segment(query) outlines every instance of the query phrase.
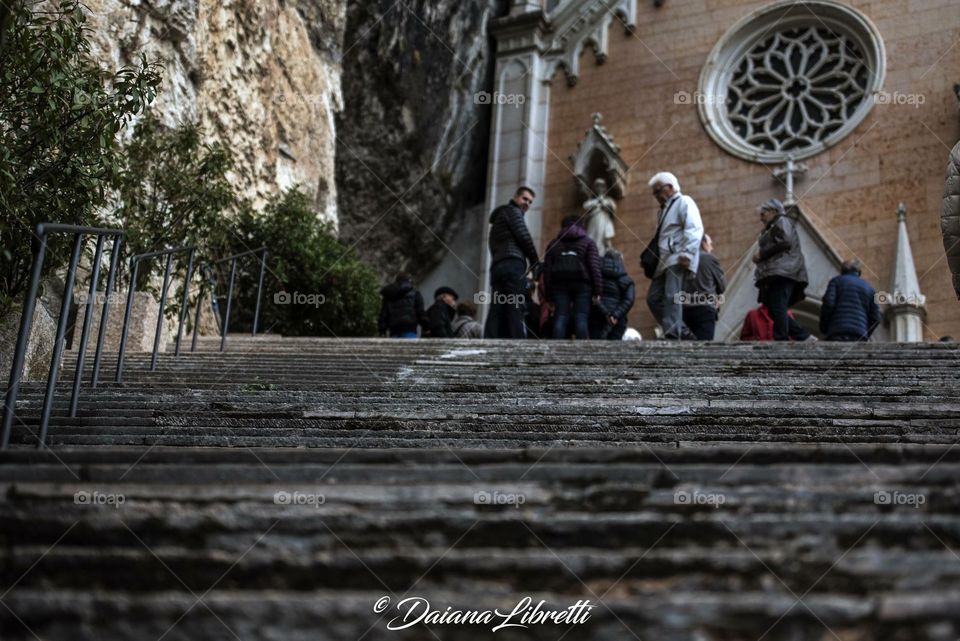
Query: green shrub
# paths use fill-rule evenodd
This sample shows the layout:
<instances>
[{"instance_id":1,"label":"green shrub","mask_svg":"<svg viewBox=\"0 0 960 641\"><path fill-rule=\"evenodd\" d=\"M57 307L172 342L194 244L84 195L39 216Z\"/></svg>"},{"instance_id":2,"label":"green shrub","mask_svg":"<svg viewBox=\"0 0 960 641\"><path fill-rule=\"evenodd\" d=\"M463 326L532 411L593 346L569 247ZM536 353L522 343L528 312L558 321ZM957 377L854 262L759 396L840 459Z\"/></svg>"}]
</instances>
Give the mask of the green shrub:
<instances>
[{"instance_id":1,"label":"green shrub","mask_svg":"<svg viewBox=\"0 0 960 641\"><path fill-rule=\"evenodd\" d=\"M237 197L227 175L233 164L229 150L220 142L206 143L204 130L197 123L184 123L174 128L165 127L154 114L148 113L136 126L131 141L125 148L123 165L115 184L120 204L117 212L126 232L127 255L141 254L177 246L197 246L198 255L209 255L223 249L213 241L218 235L215 231L237 207ZM141 265L137 285L139 289L146 286L151 275L161 274L165 264L162 257ZM187 259L181 255L179 263Z\"/></svg>"},{"instance_id":2,"label":"green shrub","mask_svg":"<svg viewBox=\"0 0 960 641\"><path fill-rule=\"evenodd\" d=\"M260 328L273 333L306 336L363 336L375 334L379 302L377 274L359 260L354 250L337 239L331 226L320 222L306 194L295 188L271 199L260 213L247 207L241 212L236 223L237 234L228 234L233 254L266 245L268 253ZM244 260L244 275L238 279L238 294L233 305L238 314L231 319L231 331L249 329L254 309L259 262L254 256ZM220 295L225 294L229 265L220 270ZM284 304L284 293L291 301ZM313 297L307 303L304 297Z\"/></svg>"}]
</instances>

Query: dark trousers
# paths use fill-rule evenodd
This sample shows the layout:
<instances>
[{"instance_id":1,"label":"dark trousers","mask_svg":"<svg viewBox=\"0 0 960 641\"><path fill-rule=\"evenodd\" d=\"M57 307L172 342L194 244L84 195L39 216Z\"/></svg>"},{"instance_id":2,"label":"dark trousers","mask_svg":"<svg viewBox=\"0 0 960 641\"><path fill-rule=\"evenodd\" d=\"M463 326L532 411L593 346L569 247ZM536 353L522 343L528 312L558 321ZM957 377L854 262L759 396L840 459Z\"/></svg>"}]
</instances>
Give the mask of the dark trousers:
<instances>
[{"instance_id":1,"label":"dark trousers","mask_svg":"<svg viewBox=\"0 0 960 641\"><path fill-rule=\"evenodd\" d=\"M553 332L553 339L562 339L567 337L568 324L572 315L574 327L574 333L577 339L589 339L589 317L591 306L591 287L589 282L579 282L557 283L550 283L552 300L555 305L555 314Z\"/></svg>"},{"instance_id":2,"label":"dark trousers","mask_svg":"<svg viewBox=\"0 0 960 641\"><path fill-rule=\"evenodd\" d=\"M765 279L761 294L762 302L767 306L774 323L774 341L787 341L791 339L801 341L809 338L810 333L788 316L789 303L796 285L795 281L787 278L776 276Z\"/></svg>"},{"instance_id":3,"label":"dark trousers","mask_svg":"<svg viewBox=\"0 0 960 641\"><path fill-rule=\"evenodd\" d=\"M712 341L714 338L717 319L717 310L711 306L703 305L692 306L684 307L683 314L683 321L699 341Z\"/></svg>"},{"instance_id":4,"label":"dark trousers","mask_svg":"<svg viewBox=\"0 0 960 641\"><path fill-rule=\"evenodd\" d=\"M590 338L596 340L621 340L627 328L627 322L626 318L619 319L616 325L610 325L607 319L607 314L598 307L594 307L590 315L589 326Z\"/></svg>"},{"instance_id":5,"label":"dark trousers","mask_svg":"<svg viewBox=\"0 0 960 641\"><path fill-rule=\"evenodd\" d=\"M854 342L865 342L869 340L868 337L863 336L843 335L828 335L825 340L831 341Z\"/></svg>"},{"instance_id":6,"label":"dark trousers","mask_svg":"<svg viewBox=\"0 0 960 641\"><path fill-rule=\"evenodd\" d=\"M525 338L524 323L526 288L525 276L526 262L516 257L497 261L491 268L491 306L485 326L484 337L489 338Z\"/></svg>"}]
</instances>

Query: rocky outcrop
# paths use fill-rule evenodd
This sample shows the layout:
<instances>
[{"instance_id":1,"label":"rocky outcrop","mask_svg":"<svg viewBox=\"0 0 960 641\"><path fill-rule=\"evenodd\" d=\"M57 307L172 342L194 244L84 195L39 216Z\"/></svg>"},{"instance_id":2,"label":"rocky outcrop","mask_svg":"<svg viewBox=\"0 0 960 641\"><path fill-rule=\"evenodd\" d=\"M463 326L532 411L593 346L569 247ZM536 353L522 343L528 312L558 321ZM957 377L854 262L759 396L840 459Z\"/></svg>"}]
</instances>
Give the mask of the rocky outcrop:
<instances>
[{"instance_id":1,"label":"rocky outcrop","mask_svg":"<svg viewBox=\"0 0 960 641\"><path fill-rule=\"evenodd\" d=\"M154 106L170 125L182 120L198 120L212 136L231 147L238 163L233 177L242 193L258 204L278 190L299 183L316 199L317 210L326 220L336 221L336 187L333 181L335 112L341 109L339 54L345 22L347 0L91 0L85 3L90 13L94 52L106 65L115 68L136 60L141 54L164 65L164 87Z\"/></svg>"},{"instance_id":2,"label":"rocky outcrop","mask_svg":"<svg viewBox=\"0 0 960 641\"><path fill-rule=\"evenodd\" d=\"M343 83L344 109L337 116L337 186L342 236L384 275L404 267L421 277L439 262L464 220L466 210L484 201L490 108L475 101L476 94L492 86L493 54L486 27L491 18L507 10L502 0L414 0L410 1L372 0L350 3L343 54Z\"/></svg>"},{"instance_id":3,"label":"rocky outcrop","mask_svg":"<svg viewBox=\"0 0 960 641\"><path fill-rule=\"evenodd\" d=\"M50 288L46 288L38 299L34 314L23 367L23 380L41 380L47 375L55 341L57 320L61 299L50 292ZM0 319L0 376L3 380L5 389L11 371L16 344L20 327L22 308L18 305L13 307L7 315Z\"/></svg>"}]
</instances>

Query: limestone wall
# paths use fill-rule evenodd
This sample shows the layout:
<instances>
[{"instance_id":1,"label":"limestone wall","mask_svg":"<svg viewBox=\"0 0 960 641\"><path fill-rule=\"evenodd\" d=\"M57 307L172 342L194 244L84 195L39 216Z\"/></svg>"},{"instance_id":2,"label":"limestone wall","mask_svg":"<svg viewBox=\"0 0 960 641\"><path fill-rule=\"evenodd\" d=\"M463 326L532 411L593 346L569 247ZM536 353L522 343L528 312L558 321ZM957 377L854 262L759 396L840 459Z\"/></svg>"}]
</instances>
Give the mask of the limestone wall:
<instances>
[{"instance_id":1,"label":"limestone wall","mask_svg":"<svg viewBox=\"0 0 960 641\"><path fill-rule=\"evenodd\" d=\"M346 0L90 0L85 3L90 12L95 54L109 67L116 68L137 59L142 52L150 60L164 63L164 91L155 104L168 123L198 119L212 136L227 144L235 153L237 168L234 178L244 194L259 203L280 189L299 182L316 199L317 212L329 221L337 221L336 186L333 177L335 142L334 114L342 108L339 54L345 20Z\"/></svg>"}]
</instances>

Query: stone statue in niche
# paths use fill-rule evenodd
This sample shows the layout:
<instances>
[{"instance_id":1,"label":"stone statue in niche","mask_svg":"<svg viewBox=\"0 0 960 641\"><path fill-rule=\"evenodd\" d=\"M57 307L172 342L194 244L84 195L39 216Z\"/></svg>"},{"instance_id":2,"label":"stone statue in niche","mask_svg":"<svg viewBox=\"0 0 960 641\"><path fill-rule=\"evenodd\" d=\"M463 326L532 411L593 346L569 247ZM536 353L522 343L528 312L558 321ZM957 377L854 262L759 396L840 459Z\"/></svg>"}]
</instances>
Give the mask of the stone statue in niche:
<instances>
[{"instance_id":1,"label":"stone statue in niche","mask_svg":"<svg viewBox=\"0 0 960 641\"><path fill-rule=\"evenodd\" d=\"M603 178L597 178L593 183L593 197L585 201L583 205L583 210L585 226L588 235L597 245L600 255L603 256L607 250L612 248L612 240L615 234L614 221L617 207L613 198L609 197L607 183Z\"/></svg>"}]
</instances>

